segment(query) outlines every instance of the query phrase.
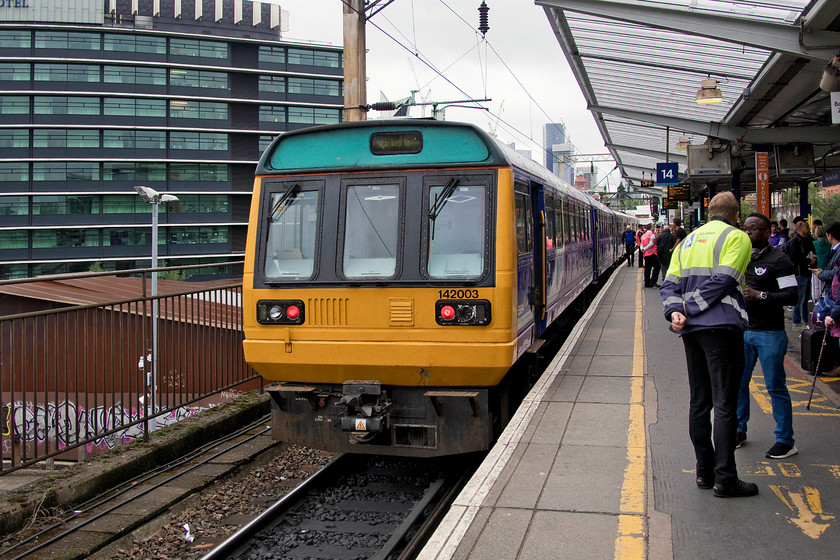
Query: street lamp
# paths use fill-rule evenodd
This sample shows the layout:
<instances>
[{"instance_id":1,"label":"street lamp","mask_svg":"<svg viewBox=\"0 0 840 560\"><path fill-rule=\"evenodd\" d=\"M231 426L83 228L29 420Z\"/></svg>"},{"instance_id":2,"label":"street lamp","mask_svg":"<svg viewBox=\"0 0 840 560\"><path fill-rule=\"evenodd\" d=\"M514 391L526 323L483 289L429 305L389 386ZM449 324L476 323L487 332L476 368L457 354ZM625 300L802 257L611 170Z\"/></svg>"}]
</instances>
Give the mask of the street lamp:
<instances>
[{"instance_id":1,"label":"street lamp","mask_svg":"<svg viewBox=\"0 0 840 560\"><path fill-rule=\"evenodd\" d=\"M176 196L169 194L161 194L149 187L143 186L134 186L135 190L144 201L152 205L151 266L152 270L151 285L152 309L152 361L151 366L152 370L151 383L151 405L152 417L156 416L156 400L158 371L158 314L157 287L157 274L154 270L158 265L158 229L159 205L179 200ZM152 421L148 431L154 431L156 422Z\"/></svg>"}]
</instances>

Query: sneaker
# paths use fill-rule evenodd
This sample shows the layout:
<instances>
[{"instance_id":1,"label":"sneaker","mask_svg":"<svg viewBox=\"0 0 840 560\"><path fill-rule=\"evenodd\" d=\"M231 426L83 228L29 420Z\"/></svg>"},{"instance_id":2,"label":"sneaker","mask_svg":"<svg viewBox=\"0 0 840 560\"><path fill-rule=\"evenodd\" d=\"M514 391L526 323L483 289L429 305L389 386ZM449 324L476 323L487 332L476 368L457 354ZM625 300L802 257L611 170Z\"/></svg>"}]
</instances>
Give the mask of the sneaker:
<instances>
[{"instance_id":1,"label":"sneaker","mask_svg":"<svg viewBox=\"0 0 840 560\"><path fill-rule=\"evenodd\" d=\"M788 458L798 453L797 447L780 442L776 442L765 454L765 458L780 459Z\"/></svg>"},{"instance_id":2,"label":"sneaker","mask_svg":"<svg viewBox=\"0 0 840 560\"><path fill-rule=\"evenodd\" d=\"M741 447L747 439L747 434L744 432L737 432L736 437L736 449L741 448Z\"/></svg>"},{"instance_id":3,"label":"sneaker","mask_svg":"<svg viewBox=\"0 0 840 560\"><path fill-rule=\"evenodd\" d=\"M737 480L733 483L726 486L716 483L713 490L715 497L727 498L748 497L757 495L759 492L758 486L754 483L745 482L741 480Z\"/></svg>"},{"instance_id":4,"label":"sneaker","mask_svg":"<svg viewBox=\"0 0 840 560\"><path fill-rule=\"evenodd\" d=\"M801 331L805 329L805 325L800 323L801 324L793 324L792 326L792 330L797 331Z\"/></svg>"}]
</instances>

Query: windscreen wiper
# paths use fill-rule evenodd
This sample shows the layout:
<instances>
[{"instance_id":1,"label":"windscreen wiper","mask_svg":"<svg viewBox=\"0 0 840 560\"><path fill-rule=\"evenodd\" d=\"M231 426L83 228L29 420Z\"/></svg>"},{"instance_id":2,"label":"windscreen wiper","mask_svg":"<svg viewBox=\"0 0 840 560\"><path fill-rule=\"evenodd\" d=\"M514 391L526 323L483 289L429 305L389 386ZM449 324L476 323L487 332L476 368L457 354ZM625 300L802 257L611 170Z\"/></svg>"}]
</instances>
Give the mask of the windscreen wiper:
<instances>
[{"instance_id":1,"label":"windscreen wiper","mask_svg":"<svg viewBox=\"0 0 840 560\"><path fill-rule=\"evenodd\" d=\"M429 220L434 221L440 213L457 186L459 185L460 181L453 177L448 182L440 195L435 198L435 201L429 213Z\"/></svg>"},{"instance_id":2,"label":"windscreen wiper","mask_svg":"<svg viewBox=\"0 0 840 560\"><path fill-rule=\"evenodd\" d=\"M267 217L267 222L272 222L275 214L276 214L283 204L285 202L291 197L300 191L300 185L296 183L291 188L287 189L278 201L273 207L270 213Z\"/></svg>"}]
</instances>

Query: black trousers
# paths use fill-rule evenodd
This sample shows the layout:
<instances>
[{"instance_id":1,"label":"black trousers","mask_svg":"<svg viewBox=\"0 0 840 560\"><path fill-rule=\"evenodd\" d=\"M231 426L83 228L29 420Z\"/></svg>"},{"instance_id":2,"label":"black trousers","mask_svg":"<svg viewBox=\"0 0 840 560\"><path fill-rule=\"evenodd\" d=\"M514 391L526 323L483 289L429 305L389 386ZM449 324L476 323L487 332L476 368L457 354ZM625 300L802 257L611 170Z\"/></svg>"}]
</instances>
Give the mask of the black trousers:
<instances>
[{"instance_id":1,"label":"black trousers","mask_svg":"<svg viewBox=\"0 0 840 560\"><path fill-rule=\"evenodd\" d=\"M657 283L659 278L660 266L658 255L654 254L649 256L644 256L644 280L645 286L651 286Z\"/></svg>"},{"instance_id":2,"label":"black trousers","mask_svg":"<svg viewBox=\"0 0 840 560\"><path fill-rule=\"evenodd\" d=\"M628 266L632 266L634 262L635 250L635 244L630 244L625 246L626 254Z\"/></svg>"},{"instance_id":3,"label":"black trousers","mask_svg":"<svg viewBox=\"0 0 840 560\"><path fill-rule=\"evenodd\" d=\"M709 477L714 473L715 483L726 485L734 483L737 479L735 457L736 435L738 425L737 410L740 382L744 367L744 353L743 334L741 330L724 328L702 330L682 335L686 356L690 391L689 432L696 456L696 471L698 476ZM714 409L714 430L709 416Z\"/></svg>"},{"instance_id":4,"label":"black trousers","mask_svg":"<svg viewBox=\"0 0 840 560\"><path fill-rule=\"evenodd\" d=\"M644 262L643 251L639 247L638 254L638 258L639 268L643 268L644 266Z\"/></svg>"},{"instance_id":5,"label":"black trousers","mask_svg":"<svg viewBox=\"0 0 840 560\"><path fill-rule=\"evenodd\" d=\"M667 271L670 265L670 261L666 261L660 257L660 263L661 279L664 281L667 274Z\"/></svg>"}]
</instances>

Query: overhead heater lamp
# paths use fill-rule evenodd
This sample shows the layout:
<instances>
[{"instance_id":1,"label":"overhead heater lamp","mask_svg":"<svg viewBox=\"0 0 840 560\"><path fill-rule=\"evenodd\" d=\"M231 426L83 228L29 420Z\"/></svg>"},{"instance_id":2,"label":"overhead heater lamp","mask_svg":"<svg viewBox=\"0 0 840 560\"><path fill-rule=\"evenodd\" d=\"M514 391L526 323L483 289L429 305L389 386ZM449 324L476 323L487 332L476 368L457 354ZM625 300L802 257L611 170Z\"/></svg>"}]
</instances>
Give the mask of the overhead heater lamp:
<instances>
[{"instance_id":1,"label":"overhead heater lamp","mask_svg":"<svg viewBox=\"0 0 840 560\"><path fill-rule=\"evenodd\" d=\"M722 92L717 86L717 80L710 78L701 81L701 87L696 94L696 102L701 105L722 103L723 99Z\"/></svg>"},{"instance_id":2,"label":"overhead heater lamp","mask_svg":"<svg viewBox=\"0 0 840 560\"><path fill-rule=\"evenodd\" d=\"M820 89L826 92L833 92L840 91L840 56L836 56L825 66L820 83Z\"/></svg>"},{"instance_id":3,"label":"overhead heater lamp","mask_svg":"<svg viewBox=\"0 0 840 560\"><path fill-rule=\"evenodd\" d=\"M676 144L676 150L682 151L686 151L687 147L691 145L690 138L689 136L680 136L678 141Z\"/></svg>"}]
</instances>

